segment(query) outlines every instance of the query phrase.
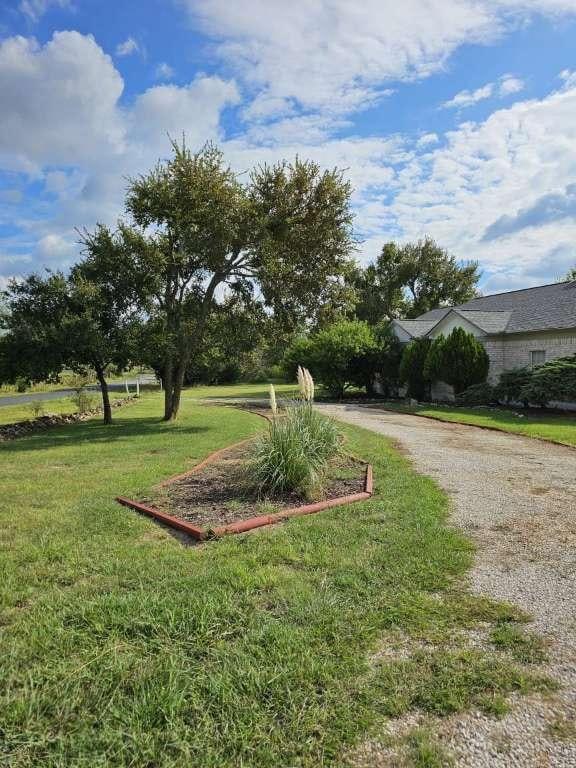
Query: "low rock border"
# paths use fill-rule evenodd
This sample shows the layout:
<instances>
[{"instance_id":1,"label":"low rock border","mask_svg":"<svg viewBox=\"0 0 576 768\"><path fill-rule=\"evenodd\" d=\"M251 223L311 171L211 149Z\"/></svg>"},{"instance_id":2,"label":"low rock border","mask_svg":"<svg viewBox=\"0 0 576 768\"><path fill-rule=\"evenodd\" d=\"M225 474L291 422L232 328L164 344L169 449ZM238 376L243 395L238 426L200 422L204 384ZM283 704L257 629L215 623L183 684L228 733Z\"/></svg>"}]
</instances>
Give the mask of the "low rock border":
<instances>
[{"instance_id":1,"label":"low rock border","mask_svg":"<svg viewBox=\"0 0 576 768\"><path fill-rule=\"evenodd\" d=\"M326 509L369 499L373 494L373 474L372 465L363 461L366 467L364 486L364 492L334 498L316 503L284 508L277 513L256 516L226 525L212 528L201 528L179 518L164 512L155 507L121 496L115 497L118 503L148 516L172 528L188 534L197 541L203 541L211 537L219 538L225 535L242 533L253 529L278 523L293 517L317 513ZM253 438L250 438L215 451L186 472L168 478L156 486L161 487L171 482L182 479L189 475L197 472L205 466L218 460L222 453L236 447L243 445Z\"/></svg>"},{"instance_id":2,"label":"low rock border","mask_svg":"<svg viewBox=\"0 0 576 768\"><path fill-rule=\"evenodd\" d=\"M83 413L59 414L47 415L33 419L4 425L0 425L0 442L4 442L45 430L52 427L84 421L92 417L103 413L102 407L98 407L87 411ZM114 400L111 404L111 408L119 408L137 401L137 396L130 396L125 398Z\"/></svg>"}]
</instances>

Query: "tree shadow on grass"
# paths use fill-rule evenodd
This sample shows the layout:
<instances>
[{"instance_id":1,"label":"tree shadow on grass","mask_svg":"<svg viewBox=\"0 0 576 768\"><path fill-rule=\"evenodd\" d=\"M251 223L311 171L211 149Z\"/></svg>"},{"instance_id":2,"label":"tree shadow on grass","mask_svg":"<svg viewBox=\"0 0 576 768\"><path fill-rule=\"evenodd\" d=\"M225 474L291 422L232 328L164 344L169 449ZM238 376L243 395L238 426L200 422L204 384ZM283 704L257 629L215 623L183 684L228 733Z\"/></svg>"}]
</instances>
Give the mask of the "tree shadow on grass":
<instances>
[{"instance_id":1,"label":"tree shadow on grass","mask_svg":"<svg viewBox=\"0 0 576 768\"><path fill-rule=\"evenodd\" d=\"M134 437L146 437L155 438L182 435L191 435L205 433L211 431L217 432L217 426L191 426L165 422L156 417L137 417L133 418L116 418L110 426L97 421L88 421L49 428L45 431L14 439L0 444L0 453L5 452L10 453L25 452L76 445L106 443L128 440Z\"/></svg>"}]
</instances>

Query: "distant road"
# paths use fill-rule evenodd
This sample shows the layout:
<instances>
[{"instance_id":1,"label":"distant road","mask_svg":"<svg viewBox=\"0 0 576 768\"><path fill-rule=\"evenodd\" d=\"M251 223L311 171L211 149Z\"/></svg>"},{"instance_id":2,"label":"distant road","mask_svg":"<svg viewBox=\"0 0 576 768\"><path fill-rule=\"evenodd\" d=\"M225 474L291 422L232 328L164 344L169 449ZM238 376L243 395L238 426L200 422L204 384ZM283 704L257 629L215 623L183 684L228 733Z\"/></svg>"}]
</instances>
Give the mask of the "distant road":
<instances>
[{"instance_id":1,"label":"distant road","mask_svg":"<svg viewBox=\"0 0 576 768\"><path fill-rule=\"evenodd\" d=\"M0 407L5 406L15 406L28 403L35 401L47 401L69 397L76 391L70 388L43 392L32 392L20 395L8 396L0 397ZM109 390L115 392L125 392L125 383L109 383ZM140 380L140 385L156 383L155 377L145 377L143 376ZM136 380L129 380L128 384L132 393L136 390ZM99 386L95 385L85 388L92 391L100 392Z\"/></svg>"}]
</instances>

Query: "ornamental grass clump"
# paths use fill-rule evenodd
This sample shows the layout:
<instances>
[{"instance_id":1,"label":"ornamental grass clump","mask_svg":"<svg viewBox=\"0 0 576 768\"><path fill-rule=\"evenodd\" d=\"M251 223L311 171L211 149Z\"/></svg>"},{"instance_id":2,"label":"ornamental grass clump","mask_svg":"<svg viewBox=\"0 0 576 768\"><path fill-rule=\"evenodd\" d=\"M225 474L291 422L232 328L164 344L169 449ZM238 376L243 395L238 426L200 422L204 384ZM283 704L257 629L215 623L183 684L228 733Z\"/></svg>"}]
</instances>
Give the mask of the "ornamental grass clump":
<instances>
[{"instance_id":1,"label":"ornamental grass clump","mask_svg":"<svg viewBox=\"0 0 576 768\"><path fill-rule=\"evenodd\" d=\"M339 451L340 436L335 423L315 410L313 406L314 384L311 376L306 369L299 369L298 378L302 397L286 408L281 415L277 410L275 396L271 387L271 403L274 416L267 432L256 442L248 467L249 479L261 495L275 496L290 492L301 493L309 499L322 496L327 464Z\"/></svg>"}]
</instances>

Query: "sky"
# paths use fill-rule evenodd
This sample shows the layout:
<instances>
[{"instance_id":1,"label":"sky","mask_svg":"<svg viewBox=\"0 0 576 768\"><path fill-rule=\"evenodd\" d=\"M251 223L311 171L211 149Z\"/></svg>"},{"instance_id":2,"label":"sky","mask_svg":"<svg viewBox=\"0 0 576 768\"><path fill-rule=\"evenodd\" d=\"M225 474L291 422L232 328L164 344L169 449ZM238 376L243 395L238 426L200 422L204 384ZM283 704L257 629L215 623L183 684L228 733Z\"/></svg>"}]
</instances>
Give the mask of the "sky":
<instances>
[{"instance_id":1,"label":"sky","mask_svg":"<svg viewBox=\"0 0 576 768\"><path fill-rule=\"evenodd\" d=\"M77 228L93 228L98 221L113 226L122 212L127 179L145 171L170 152L169 138L185 135L189 147L200 148L207 140L218 142L231 166L241 175L258 163L298 157L314 159L324 167L344 169L352 184L359 262L373 261L386 241L408 242L430 235L459 260L477 259L482 270L481 289L489 293L554 282L576 264L576 0L205 0L0 0L0 289L12 278L47 268L66 270L79 256Z\"/></svg>"}]
</instances>

